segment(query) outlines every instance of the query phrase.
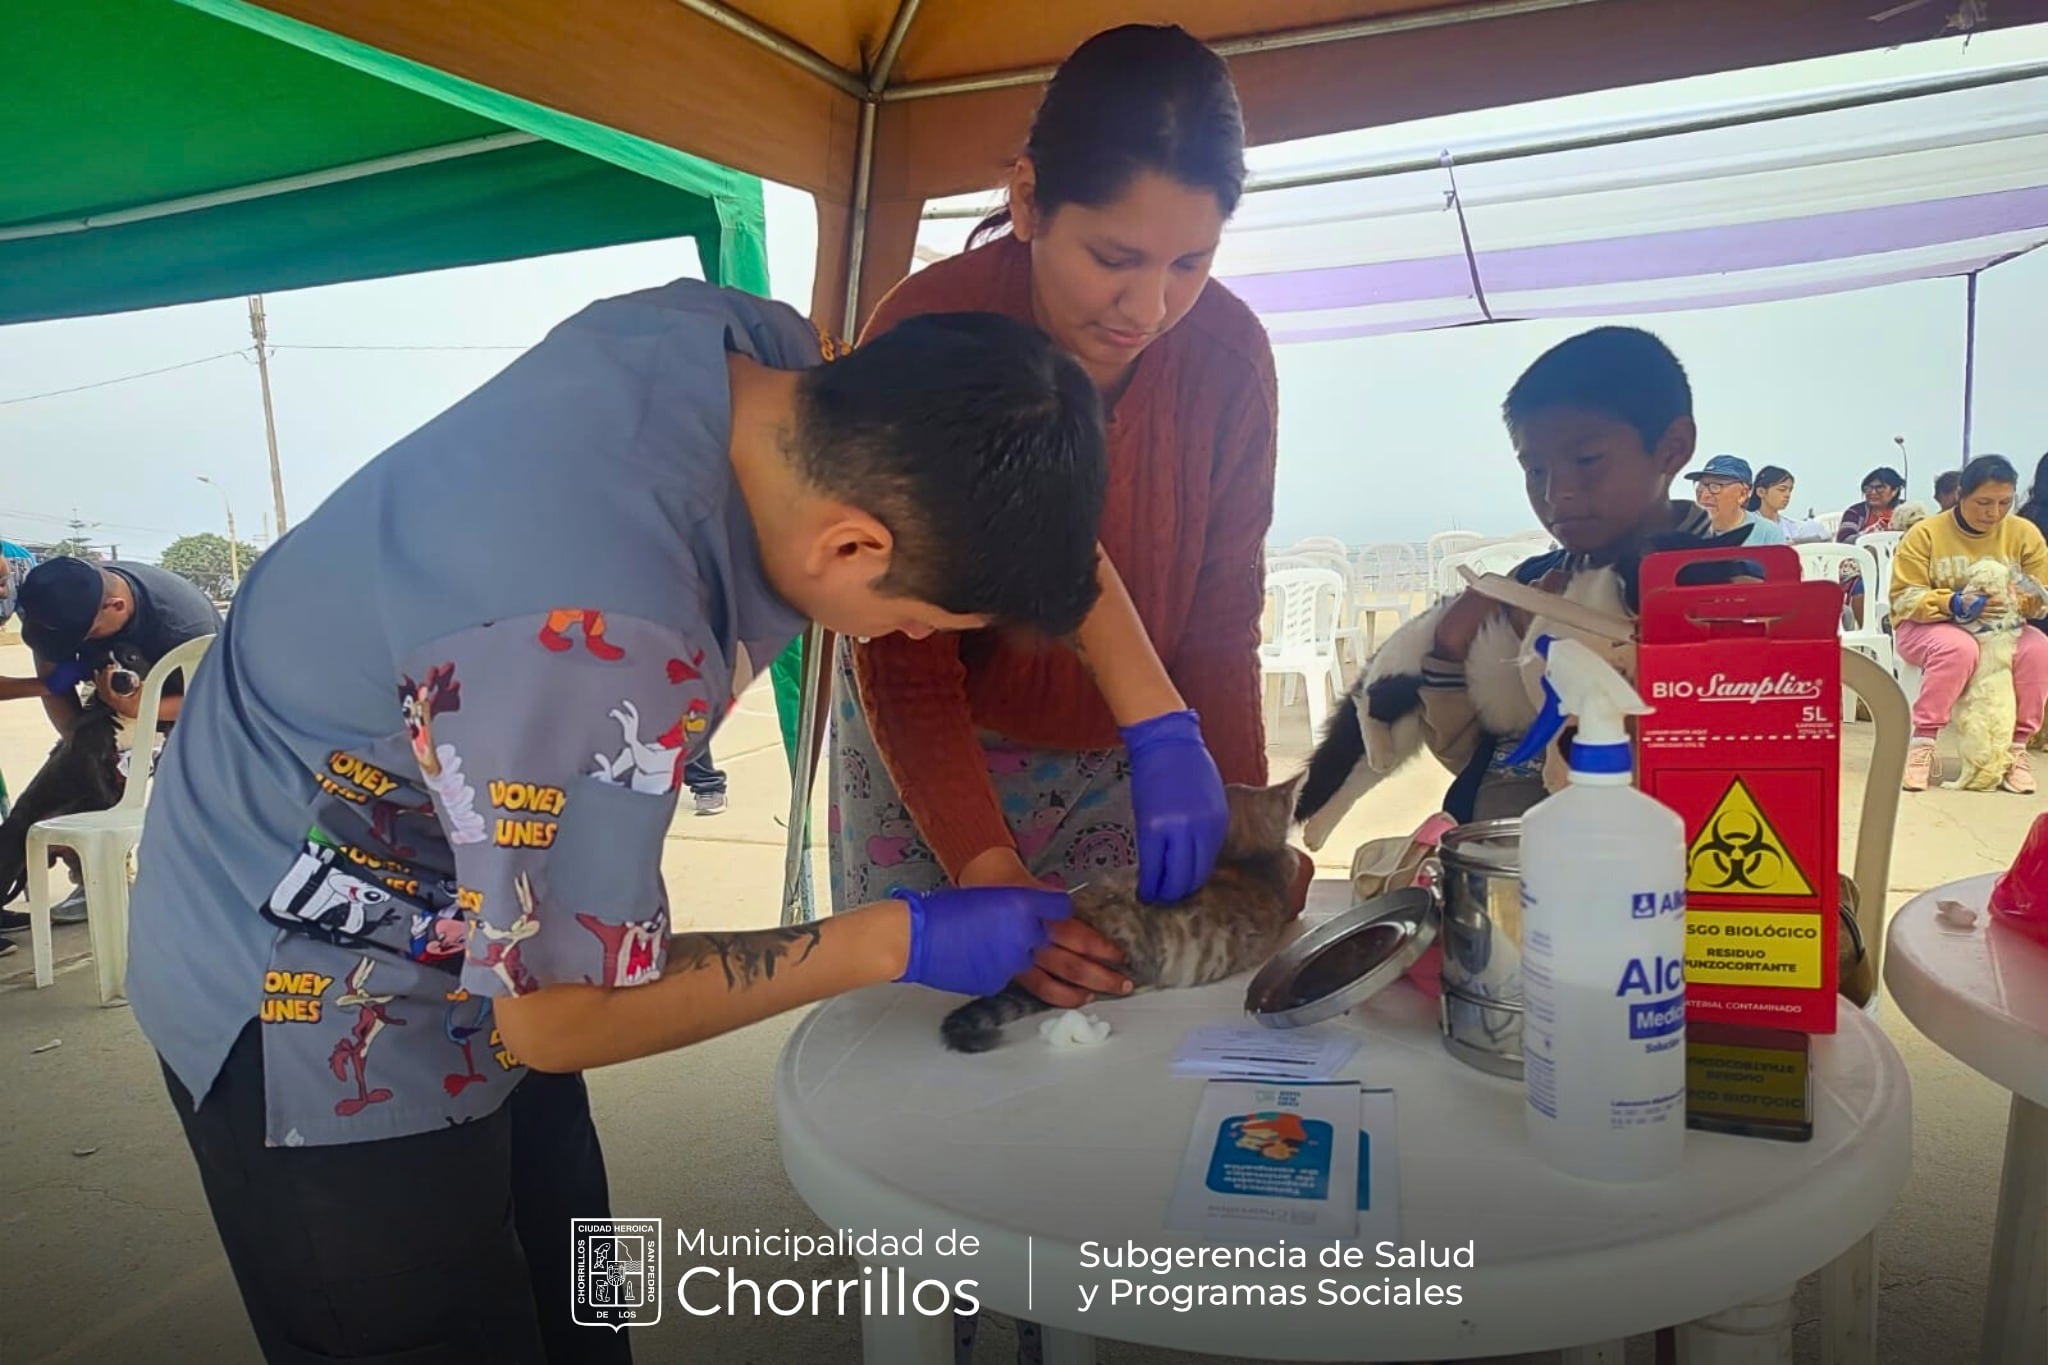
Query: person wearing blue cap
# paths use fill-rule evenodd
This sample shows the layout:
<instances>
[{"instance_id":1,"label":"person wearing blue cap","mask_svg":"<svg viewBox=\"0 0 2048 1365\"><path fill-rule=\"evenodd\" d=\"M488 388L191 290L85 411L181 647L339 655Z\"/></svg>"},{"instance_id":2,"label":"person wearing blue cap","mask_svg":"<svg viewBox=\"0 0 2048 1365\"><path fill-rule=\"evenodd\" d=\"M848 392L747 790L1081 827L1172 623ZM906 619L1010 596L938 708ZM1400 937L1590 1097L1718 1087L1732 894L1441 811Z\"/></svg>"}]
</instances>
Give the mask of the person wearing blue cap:
<instances>
[{"instance_id":1,"label":"person wearing blue cap","mask_svg":"<svg viewBox=\"0 0 2048 1365\"><path fill-rule=\"evenodd\" d=\"M0 700L39 696L54 727L68 735L81 713L76 688L82 682L95 681L112 709L133 719L140 693L108 687L116 648L126 644L148 667L185 641L221 630L221 616L202 590L185 578L153 565L119 562L100 564L69 556L49 559L25 575L16 594L22 637L35 658L36 679L0 679ZM174 686L162 701L161 719L175 720L181 688Z\"/></svg>"},{"instance_id":2,"label":"person wearing blue cap","mask_svg":"<svg viewBox=\"0 0 2048 1365\"><path fill-rule=\"evenodd\" d=\"M1684 476L1695 484L1697 502L1710 514L1714 534L1726 534L1747 526L1751 531L1743 544L1753 546L1790 543L1787 535L1776 523L1749 510L1748 503L1754 478L1749 462L1733 455L1721 454L1710 458L1702 469Z\"/></svg>"},{"instance_id":3,"label":"person wearing blue cap","mask_svg":"<svg viewBox=\"0 0 2048 1365\"><path fill-rule=\"evenodd\" d=\"M24 575L13 596L21 620L21 637L33 654L36 677L0 679L0 700L38 697L61 736L70 737L82 714L78 685L93 682L100 703L120 717L136 719L141 697L140 679L130 667L147 669L180 644L221 630L221 616L203 592L188 580L155 566L122 562L101 564L65 555L42 562ZM55 923L73 923L85 919L86 908L81 888L51 909ZM182 701L182 679L173 679L159 702L160 725L176 720ZM27 915L0 909L0 935L27 931ZM98 808L103 793L93 793L92 804L71 806L73 810Z\"/></svg>"}]
</instances>

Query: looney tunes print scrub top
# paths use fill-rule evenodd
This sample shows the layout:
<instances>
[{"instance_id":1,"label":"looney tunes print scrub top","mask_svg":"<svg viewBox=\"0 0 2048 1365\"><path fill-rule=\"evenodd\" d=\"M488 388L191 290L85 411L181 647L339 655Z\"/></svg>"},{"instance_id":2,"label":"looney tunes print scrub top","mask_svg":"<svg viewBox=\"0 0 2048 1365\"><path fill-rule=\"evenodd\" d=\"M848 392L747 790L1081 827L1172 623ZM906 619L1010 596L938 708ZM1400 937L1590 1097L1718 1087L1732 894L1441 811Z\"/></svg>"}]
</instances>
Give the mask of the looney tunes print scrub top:
<instances>
[{"instance_id":1,"label":"looney tunes print scrub top","mask_svg":"<svg viewBox=\"0 0 2048 1365\"><path fill-rule=\"evenodd\" d=\"M265 1062L268 1141L275 1145L353 1143L438 1128L495 1111L524 1074L493 1028L492 1001L559 982L631 987L662 974L670 919L658 865L685 763L710 740L751 660L772 659L803 623L765 582L750 518L729 466L729 350L785 370L817 364L828 347L794 310L735 292L683 281L589 306L481 388L376 458L255 564L189 693L156 779L132 902L128 993L142 1029L192 1095L204 1097L239 1032L259 1020Z\"/></svg>"}]
</instances>

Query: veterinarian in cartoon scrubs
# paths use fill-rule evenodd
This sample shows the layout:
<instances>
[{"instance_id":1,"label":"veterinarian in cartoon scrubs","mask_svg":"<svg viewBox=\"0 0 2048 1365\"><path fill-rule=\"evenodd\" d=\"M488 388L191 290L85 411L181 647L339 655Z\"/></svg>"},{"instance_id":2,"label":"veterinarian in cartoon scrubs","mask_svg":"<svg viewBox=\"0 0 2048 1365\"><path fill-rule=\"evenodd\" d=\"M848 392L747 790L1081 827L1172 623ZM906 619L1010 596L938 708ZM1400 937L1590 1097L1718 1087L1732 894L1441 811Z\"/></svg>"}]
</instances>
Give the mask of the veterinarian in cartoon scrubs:
<instances>
[{"instance_id":1,"label":"veterinarian in cartoon scrubs","mask_svg":"<svg viewBox=\"0 0 2048 1365\"><path fill-rule=\"evenodd\" d=\"M893 978L969 992L992 990L1026 967L1070 902L1043 889L989 888L887 900L796 930L671 935L660 865L685 762L708 742L755 660L773 657L812 614L837 631L877 638L1003 623L1056 635L1073 630L1097 598L1095 535L1106 472L1098 404L1084 373L1031 328L983 314L934 317L832 366L815 331L786 307L684 282L592 305L468 398L369 464L255 565L195 686L161 768L135 886L128 988L136 1017L158 1052L257 1337L269 1360L625 1360L627 1334L570 1324L569 1217L607 1214L607 1179L579 1071L683 1046L837 992ZM526 571L538 542L562 550L544 579Z\"/></svg>"},{"instance_id":2,"label":"veterinarian in cartoon scrubs","mask_svg":"<svg viewBox=\"0 0 2048 1365\"><path fill-rule=\"evenodd\" d=\"M989 308L1042 326L1088 370L1110 415L1111 482L1102 525L1105 595L1071 647L1002 631L850 643L840 654L833 706L832 878L835 903L856 904L892 885L1074 885L1087 880L1112 842L1117 866L1137 865L1146 901L1178 901L1207 881L1227 823L1222 782L1266 785L1259 663L1263 544L1272 519L1277 396L1271 348L1251 309L1209 276L1213 253L1244 186L1244 126L1225 61L1178 27L1131 25L1097 34L1067 58L1049 84L1008 187L1008 207L977 229L972 249L905 279L879 306L867 332L875 337L917 315L958 307ZM1128 988L1109 942L1076 922L1022 982L1047 1002L1069 1007Z\"/></svg>"},{"instance_id":3,"label":"veterinarian in cartoon scrubs","mask_svg":"<svg viewBox=\"0 0 2048 1365\"><path fill-rule=\"evenodd\" d=\"M2033 522L2013 515L2019 473L2003 456L1983 455L1962 470L1955 509L1925 518L1906 532L1894 555L1891 599L1896 645L1901 658L1923 669L1921 687L1913 705L1914 739L1909 749L1903 786L1906 791L1925 791L1932 777L1937 740L1978 666L1980 647L1972 627L1998 615L2008 616L2014 632L2010 680L2016 701L2009 760L1999 785L2006 791L2030 796L2038 790L2026 745L2041 727L2048 700L2048 635L2022 627L2021 620L2048 613L2038 589L2048 581L2048 543ZM2008 594L1978 592L1969 585L1973 567L1988 559L2027 579Z\"/></svg>"}]
</instances>

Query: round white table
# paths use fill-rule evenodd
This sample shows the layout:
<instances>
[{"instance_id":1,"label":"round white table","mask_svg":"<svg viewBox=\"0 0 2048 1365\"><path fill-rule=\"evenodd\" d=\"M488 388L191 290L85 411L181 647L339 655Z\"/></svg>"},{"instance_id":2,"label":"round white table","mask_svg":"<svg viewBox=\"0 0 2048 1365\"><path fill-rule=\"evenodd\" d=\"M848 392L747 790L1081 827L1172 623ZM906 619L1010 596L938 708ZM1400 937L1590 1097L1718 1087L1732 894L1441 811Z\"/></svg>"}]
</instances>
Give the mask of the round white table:
<instances>
[{"instance_id":1,"label":"round white table","mask_svg":"<svg viewBox=\"0 0 2048 1365\"><path fill-rule=\"evenodd\" d=\"M1805 1145L1691 1132L1681 1173L1657 1184L1621 1186L1581 1182L1537 1164L1525 1143L1522 1088L1457 1063L1440 1046L1433 1002L1404 982L1329 1027L1356 1029L1364 1042L1341 1076L1396 1090L1402 1243L1475 1244L1477 1266L1427 1276L1462 1286L1459 1308L1316 1307L1319 1280L1406 1280L1413 1272L1304 1270L1177 1272L1165 1280L1303 1285L1310 1307L1110 1305L1105 1290L1084 1313L1080 1290L1128 1272L1081 1267L1081 1243L1178 1247L1199 1241L1162 1228L1204 1083L1169 1074L1170 1057L1191 1027L1242 1018L1243 977L1198 990L1157 993L1090 1007L1116 1029L1102 1046L1055 1053L1021 1023L1005 1047L973 1057L943 1051L936 1028L957 998L913 987L875 987L819 1006L792 1035L778 1066L775 1096L784 1167L813 1212L836 1229L971 1233L982 1249L970 1262L932 1257L907 1263L910 1280L975 1278L983 1304L1045 1325L1048 1365L1092 1360L1096 1337L1253 1358L1405 1361L1566 1349L1569 1362L1620 1362L1624 1337L1685 1323L1689 1361L1790 1361L1791 1289L1802 1276L1827 1267L1822 1293L1833 1360L1874 1360L1875 1273L1873 1229L1904 1187L1910 1163L1909 1078L1889 1041L1858 1011L1843 1009L1839 1034L1813 1040L1816 1136ZM864 1319L865 1359L898 1365L951 1365L951 1322L914 1316ZM1318 882L1310 917L1343 906L1344 885Z\"/></svg>"},{"instance_id":2,"label":"round white table","mask_svg":"<svg viewBox=\"0 0 2048 1365\"><path fill-rule=\"evenodd\" d=\"M1938 887L1910 900L1893 918L1886 935L1884 978L1889 991L1909 1020L1937 1046L2013 1094L1993 1247L1981 1359L1988 1361L2048 1361L2048 948L1992 919L1986 909L1996 874ZM1936 915L1941 901L1956 901L1978 912L1975 924L1962 929Z\"/></svg>"}]
</instances>

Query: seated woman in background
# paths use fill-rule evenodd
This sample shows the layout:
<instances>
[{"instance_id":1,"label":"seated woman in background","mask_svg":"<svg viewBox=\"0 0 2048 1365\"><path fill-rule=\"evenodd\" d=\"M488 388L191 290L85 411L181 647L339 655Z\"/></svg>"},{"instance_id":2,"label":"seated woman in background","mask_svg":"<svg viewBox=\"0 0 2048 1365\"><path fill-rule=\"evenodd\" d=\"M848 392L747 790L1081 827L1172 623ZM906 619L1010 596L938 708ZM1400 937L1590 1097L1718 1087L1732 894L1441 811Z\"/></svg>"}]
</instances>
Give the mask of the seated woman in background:
<instances>
[{"instance_id":1,"label":"seated woman in background","mask_svg":"<svg viewBox=\"0 0 2048 1365\"><path fill-rule=\"evenodd\" d=\"M1936 739L1976 669L1980 649L1970 624L2006 605L1998 596L1973 595L1966 584L1973 564L1991 558L2026 576L2031 585L2016 585L2020 613L2033 618L2048 613L2048 604L2036 594L2048 573L2048 541L2032 521L2012 515L2017 493L2018 474L2005 458L1990 454L1971 461L1961 473L1958 504L1953 511L1926 518L1906 532L1894 559L1891 595L1896 646L1900 657L1924 670L1921 687L1913 707L1914 735L1903 782L1906 791L1925 791L1932 775ZM2027 742L2040 729L2048 699L2048 636L2021 629L2011 664L2017 717L2012 739L2012 762L2001 783L2004 790L2028 796L2037 790L2027 756Z\"/></svg>"},{"instance_id":2,"label":"seated woman in background","mask_svg":"<svg viewBox=\"0 0 2048 1365\"><path fill-rule=\"evenodd\" d=\"M1844 511L1834 539L1841 543L1853 543L1860 534L1890 529L1892 516L1905 492L1906 481L1898 471L1890 467L1878 467L1865 476L1862 486L1864 501L1852 505Z\"/></svg>"},{"instance_id":3,"label":"seated woman in background","mask_svg":"<svg viewBox=\"0 0 2048 1365\"><path fill-rule=\"evenodd\" d=\"M1789 543L1826 541L1830 538L1826 528L1816 519L1802 520L1786 512L1795 490L1795 479L1790 471L1778 466L1765 466L1756 476L1747 505L1748 510L1760 518L1776 523Z\"/></svg>"}]
</instances>

